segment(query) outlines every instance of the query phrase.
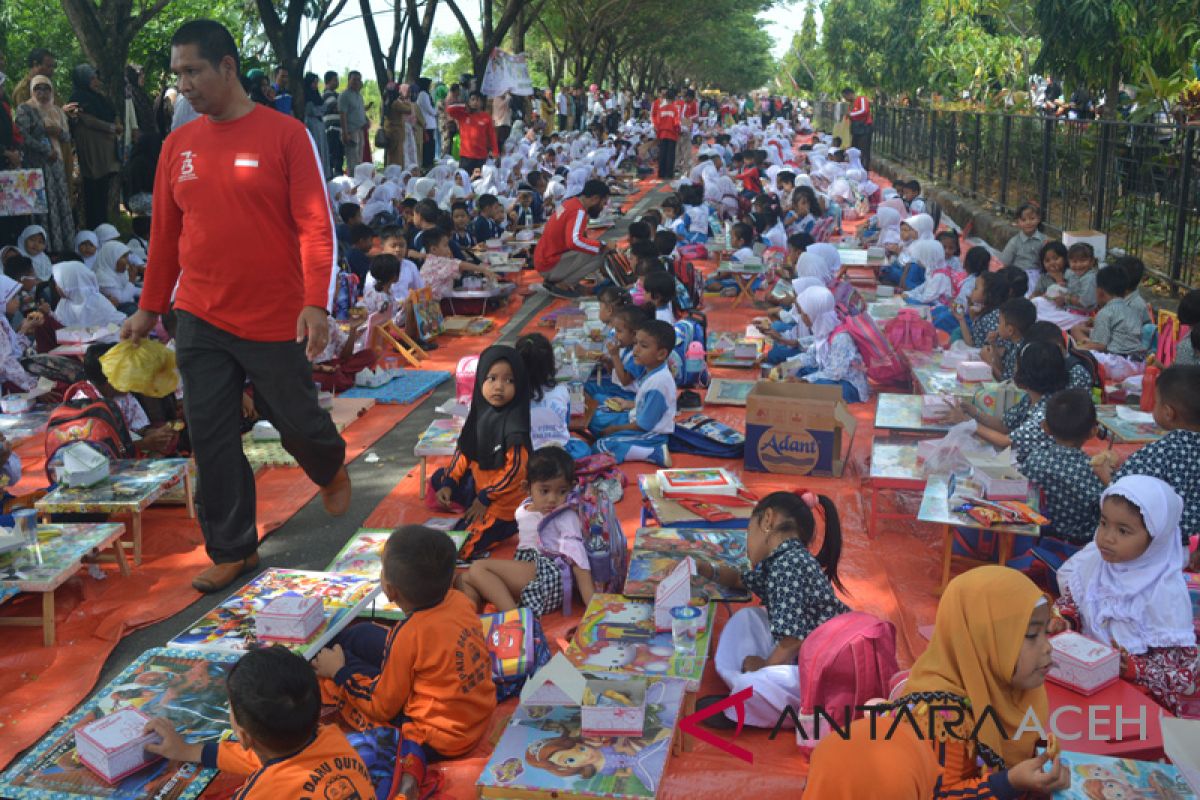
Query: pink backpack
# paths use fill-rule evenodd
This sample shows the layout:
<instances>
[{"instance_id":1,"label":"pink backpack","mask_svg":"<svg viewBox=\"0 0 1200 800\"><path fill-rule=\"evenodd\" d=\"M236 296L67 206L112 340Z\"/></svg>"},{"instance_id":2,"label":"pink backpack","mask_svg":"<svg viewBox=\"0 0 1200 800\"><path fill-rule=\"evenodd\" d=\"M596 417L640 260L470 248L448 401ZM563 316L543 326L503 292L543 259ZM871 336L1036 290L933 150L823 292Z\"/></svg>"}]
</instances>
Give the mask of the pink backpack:
<instances>
[{"instance_id":1,"label":"pink backpack","mask_svg":"<svg viewBox=\"0 0 1200 800\"><path fill-rule=\"evenodd\" d=\"M479 357L475 356L465 356L460 359L456 367L456 399L458 403L470 404L476 379L476 373Z\"/></svg>"},{"instance_id":2,"label":"pink backpack","mask_svg":"<svg viewBox=\"0 0 1200 800\"><path fill-rule=\"evenodd\" d=\"M894 350L898 352L930 352L935 348L937 341L936 330L930 322L921 318L913 309L901 309L895 318L887 322L884 328L884 334Z\"/></svg>"},{"instance_id":3,"label":"pink backpack","mask_svg":"<svg viewBox=\"0 0 1200 800\"><path fill-rule=\"evenodd\" d=\"M841 325L834 331L833 335L844 332L851 336L865 366L868 379L877 384L888 384L901 383L907 380L908 371L888 342L880 332L869 315L861 314L845 317Z\"/></svg>"},{"instance_id":4,"label":"pink backpack","mask_svg":"<svg viewBox=\"0 0 1200 800\"><path fill-rule=\"evenodd\" d=\"M818 743L819 737L814 737L812 721L816 709L821 707L840 728L845 726L847 706L853 720L864 715L854 709L873 699L888 697L891 679L898 672L895 625L867 613L852 611L833 618L816 628L801 644L798 656L801 702L799 717L810 739L797 739L801 747L810 750ZM828 735L830 727L824 717L818 732L820 737Z\"/></svg>"}]
</instances>

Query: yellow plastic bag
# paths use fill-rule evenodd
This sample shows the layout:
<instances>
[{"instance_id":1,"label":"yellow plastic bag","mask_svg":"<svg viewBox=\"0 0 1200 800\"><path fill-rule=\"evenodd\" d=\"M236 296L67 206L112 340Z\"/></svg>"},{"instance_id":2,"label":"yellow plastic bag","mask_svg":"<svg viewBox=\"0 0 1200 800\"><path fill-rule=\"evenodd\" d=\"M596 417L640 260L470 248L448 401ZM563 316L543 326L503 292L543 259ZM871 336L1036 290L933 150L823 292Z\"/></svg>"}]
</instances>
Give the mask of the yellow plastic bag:
<instances>
[{"instance_id":1,"label":"yellow plastic bag","mask_svg":"<svg viewBox=\"0 0 1200 800\"><path fill-rule=\"evenodd\" d=\"M133 392L155 398L163 397L174 392L178 388L179 380L174 352L159 342L151 340L143 340L137 345L127 342L119 342L100 358L101 366L110 384L119 392Z\"/></svg>"}]
</instances>

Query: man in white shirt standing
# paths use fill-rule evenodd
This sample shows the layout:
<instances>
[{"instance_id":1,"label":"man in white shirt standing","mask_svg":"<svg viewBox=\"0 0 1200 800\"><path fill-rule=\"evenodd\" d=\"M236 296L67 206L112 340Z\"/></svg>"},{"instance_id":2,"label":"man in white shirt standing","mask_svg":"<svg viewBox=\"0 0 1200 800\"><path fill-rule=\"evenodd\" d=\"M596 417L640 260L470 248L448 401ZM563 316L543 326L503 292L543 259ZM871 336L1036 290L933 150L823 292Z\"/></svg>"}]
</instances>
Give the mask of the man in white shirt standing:
<instances>
[{"instance_id":1,"label":"man in white shirt standing","mask_svg":"<svg viewBox=\"0 0 1200 800\"><path fill-rule=\"evenodd\" d=\"M556 130L561 131L566 131L568 116L571 111L571 98L565 86L560 89L556 99L557 113L557 125Z\"/></svg>"}]
</instances>

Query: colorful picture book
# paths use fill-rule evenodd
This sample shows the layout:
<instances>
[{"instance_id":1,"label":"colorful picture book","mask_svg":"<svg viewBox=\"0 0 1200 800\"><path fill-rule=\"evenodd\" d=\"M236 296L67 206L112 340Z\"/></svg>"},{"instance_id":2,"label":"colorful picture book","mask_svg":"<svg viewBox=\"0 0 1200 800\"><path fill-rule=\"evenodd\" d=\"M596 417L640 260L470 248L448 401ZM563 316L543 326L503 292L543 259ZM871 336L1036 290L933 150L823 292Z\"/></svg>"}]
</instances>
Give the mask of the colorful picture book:
<instances>
[{"instance_id":1,"label":"colorful picture book","mask_svg":"<svg viewBox=\"0 0 1200 800\"><path fill-rule=\"evenodd\" d=\"M748 368L757 366L764 354L766 340L761 338L750 338L728 333L710 332L707 341L707 352L709 365Z\"/></svg>"},{"instance_id":2,"label":"colorful picture book","mask_svg":"<svg viewBox=\"0 0 1200 800\"><path fill-rule=\"evenodd\" d=\"M430 287L410 291L408 300L411 304L415 315L420 338L427 341L444 332L444 320L439 299L435 298Z\"/></svg>"},{"instance_id":3,"label":"colorful picture book","mask_svg":"<svg viewBox=\"0 0 1200 800\"><path fill-rule=\"evenodd\" d=\"M38 513L129 513L145 509L183 478L190 465L188 458L120 460L110 462L110 473L107 479L93 486L74 488L60 487L36 502Z\"/></svg>"},{"instance_id":4,"label":"colorful picture book","mask_svg":"<svg viewBox=\"0 0 1200 800\"><path fill-rule=\"evenodd\" d=\"M651 680L647 684L645 722L641 737L614 736L600 739L583 737L581 711L578 706L518 706L476 784L482 797L509 800L513 798L615 798L619 800L648 800L657 796L667 764L684 694L683 680Z\"/></svg>"},{"instance_id":5,"label":"colorful picture book","mask_svg":"<svg viewBox=\"0 0 1200 800\"><path fill-rule=\"evenodd\" d=\"M746 406L748 396L756 384L756 381L743 381L724 379L714 379L708 388L705 397L705 404L719 405Z\"/></svg>"},{"instance_id":6,"label":"colorful picture book","mask_svg":"<svg viewBox=\"0 0 1200 800\"><path fill-rule=\"evenodd\" d=\"M742 530L724 530L658 527L642 528L637 531L624 591L627 596L652 598L660 581L668 575L682 559L688 556L731 568L740 572L750 567L746 552L746 532ZM692 583L693 596L707 599L746 602L750 601L750 593L744 589L733 589L697 576Z\"/></svg>"},{"instance_id":7,"label":"colorful picture book","mask_svg":"<svg viewBox=\"0 0 1200 800\"><path fill-rule=\"evenodd\" d=\"M421 456L453 455L465 421L464 417L452 417L435 419L422 434L414 448L414 455Z\"/></svg>"},{"instance_id":8,"label":"colorful picture book","mask_svg":"<svg viewBox=\"0 0 1200 800\"><path fill-rule=\"evenodd\" d=\"M1054 800L1092 800L1096 798L1137 798L1141 800L1183 800L1196 797L1177 767L1166 763L1139 761L1064 751L1060 757L1071 773L1071 788L1053 793Z\"/></svg>"},{"instance_id":9,"label":"colorful picture book","mask_svg":"<svg viewBox=\"0 0 1200 800\"><path fill-rule=\"evenodd\" d=\"M391 529L360 529L346 544L327 567L328 572L367 577L374 581L379 581L382 567L382 553L387 540L392 533ZM400 619L404 617L403 611L397 606L389 602L381 593L369 608L367 613L372 616L390 619ZM456 550L460 550L469 534L465 531L446 530L447 535L454 541ZM455 521L450 519L451 524Z\"/></svg>"},{"instance_id":10,"label":"colorful picture book","mask_svg":"<svg viewBox=\"0 0 1200 800\"><path fill-rule=\"evenodd\" d=\"M715 614L715 605L707 603L704 629L696 638L696 656L676 655L670 631L656 632L653 600L640 600L620 595L595 594L578 627L576 635L565 651L569 659L582 670L652 677L674 677L686 679L689 692L698 688L707 656Z\"/></svg>"},{"instance_id":11,"label":"colorful picture book","mask_svg":"<svg viewBox=\"0 0 1200 800\"><path fill-rule=\"evenodd\" d=\"M658 470L659 485L665 496L697 496L712 495L733 496L737 494L741 484L733 474L722 468L682 468Z\"/></svg>"},{"instance_id":12,"label":"colorful picture book","mask_svg":"<svg viewBox=\"0 0 1200 800\"><path fill-rule=\"evenodd\" d=\"M107 798L113 800L160 798L167 800L189 800L198 796L218 772L192 763L160 761L110 786L75 758L74 731L122 707L132 706L150 717L167 717L189 742L218 739L230 726L225 680L226 671L238 659L238 655L158 648L145 652L87 702L52 729L32 750L0 777L0 796L16 800Z\"/></svg>"},{"instance_id":13,"label":"colorful picture book","mask_svg":"<svg viewBox=\"0 0 1200 800\"><path fill-rule=\"evenodd\" d=\"M254 617L271 599L290 594L320 598L324 603L325 623L305 642L286 646L304 657L311 658L366 607L381 590L377 581L361 575L282 569L269 569L247 584L171 640L168 645L179 648L191 648L238 653L263 645L255 635Z\"/></svg>"}]
</instances>

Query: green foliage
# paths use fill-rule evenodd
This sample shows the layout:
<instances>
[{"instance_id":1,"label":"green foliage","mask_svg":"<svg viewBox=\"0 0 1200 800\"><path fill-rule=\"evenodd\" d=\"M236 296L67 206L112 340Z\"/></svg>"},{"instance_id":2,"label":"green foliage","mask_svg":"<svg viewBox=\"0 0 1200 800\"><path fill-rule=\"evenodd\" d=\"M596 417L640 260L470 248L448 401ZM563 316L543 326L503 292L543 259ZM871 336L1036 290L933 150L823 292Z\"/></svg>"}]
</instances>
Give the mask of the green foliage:
<instances>
[{"instance_id":1,"label":"green foliage","mask_svg":"<svg viewBox=\"0 0 1200 800\"><path fill-rule=\"evenodd\" d=\"M258 19L250 0L173 0L162 13L153 19L138 33L131 46L129 60L144 66L147 73L146 88L152 92L169 73L169 43L174 31L183 21L206 16L222 22L233 32L245 60L251 67L260 64L268 54L259 32ZM74 31L56 0L0 0L0 29L5 34L0 38L8 56L8 75L24 76L27 54L35 47L47 47L56 55L59 67L54 79L57 94L62 100L70 94L70 68L87 60Z\"/></svg>"},{"instance_id":2,"label":"green foliage","mask_svg":"<svg viewBox=\"0 0 1200 800\"><path fill-rule=\"evenodd\" d=\"M458 82L459 76L473 71L473 62L465 36L460 30L450 33L436 35L432 38L422 71L426 75L448 84Z\"/></svg>"}]
</instances>

